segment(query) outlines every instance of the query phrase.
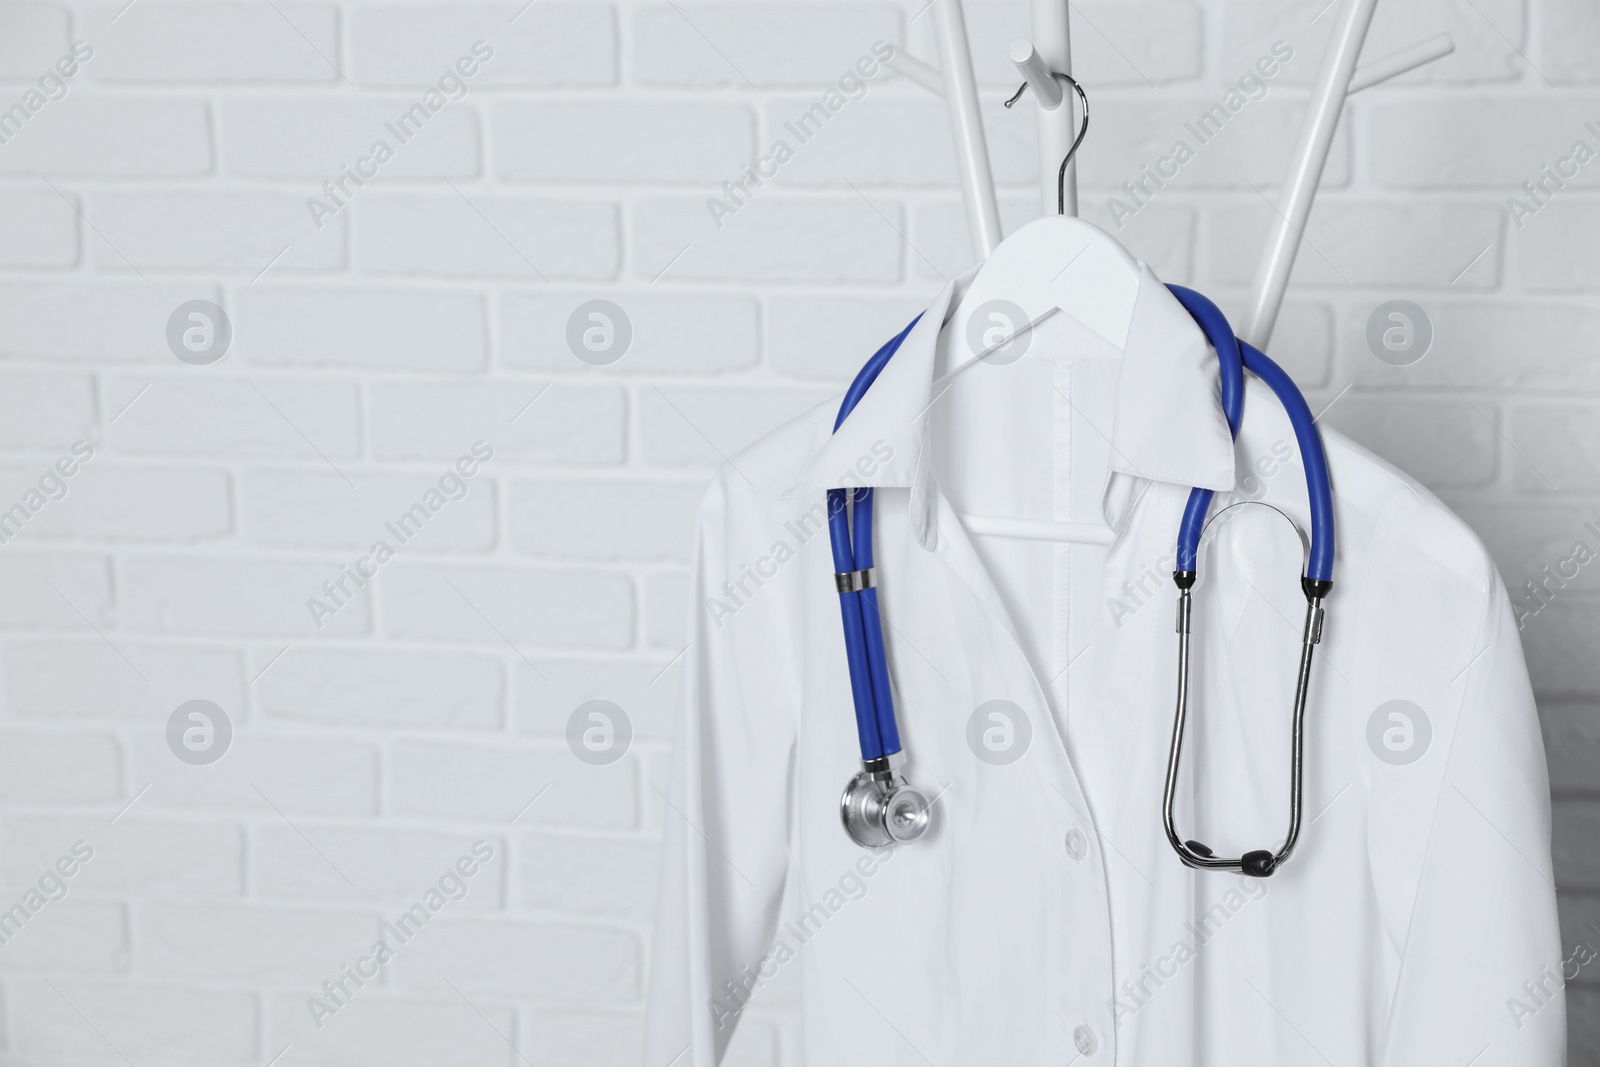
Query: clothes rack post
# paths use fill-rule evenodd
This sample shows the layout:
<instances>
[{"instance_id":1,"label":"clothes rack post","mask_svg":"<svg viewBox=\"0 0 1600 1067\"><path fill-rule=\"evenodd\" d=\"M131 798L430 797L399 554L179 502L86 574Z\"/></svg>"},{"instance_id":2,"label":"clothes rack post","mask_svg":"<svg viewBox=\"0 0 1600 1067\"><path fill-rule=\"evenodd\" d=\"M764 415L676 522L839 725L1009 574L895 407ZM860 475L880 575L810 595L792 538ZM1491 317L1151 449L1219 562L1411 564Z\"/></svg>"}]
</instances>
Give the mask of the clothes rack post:
<instances>
[{"instance_id":1,"label":"clothes rack post","mask_svg":"<svg viewBox=\"0 0 1600 1067\"><path fill-rule=\"evenodd\" d=\"M1254 279L1243 338L1256 348L1265 350L1273 332L1345 101L1349 93L1391 78L1453 51L1453 41L1443 35L1378 62L1362 79L1356 65L1378 0L1347 0L1341 9L1334 36L1313 91L1297 148L1291 158L1275 220Z\"/></svg>"},{"instance_id":2,"label":"clothes rack post","mask_svg":"<svg viewBox=\"0 0 1600 1067\"><path fill-rule=\"evenodd\" d=\"M1276 322L1345 100L1353 93L1391 79L1450 54L1455 45L1444 33L1358 68L1357 63L1378 0L1343 0L1331 43L1311 95L1307 117L1286 174L1276 217L1252 285L1244 338L1259 349L1266 346ZM911 81L945 97L950 115L970 234L976 256L986 258L1001 240L998 208L982 125L961 0L933 0L941 66L937 69L898 48L891 65ZM1031 38L1014 41L1008 55L1030 87L1039 112L1039 198L1042 213L1054 213L1057 205L1057 171L1078 128L1073 98L1049 73L1071 74L1069 0L1031 0ZM1066 214L1078 214L1075 160L1068 167L1064 192Z\"/></svg>"},{"instance_id":3,"label":"clothes rack post","mask_svg":"<svg viewBox=\"0 0 1600 1067\"><path fill-rule=\"evenodd\" d=\"M951 123L967 212L969 230L976 254L985 259L1000 242L1003 236L979 106L979 100L963 13L960 0L935 0L934 7L946 103Z\"/></svg>"},{"instance_id":4,"label":"clothes rack post","mask_svg":"<svg viewBox=\"0 0 1600 1067\"><path fill-rule=\"evenodd\" d=\"M1060 162L1068 153L1078 130L1074 96L1051 73L1072 74L1068 0L1031 0L1031 40L1014 41L1008 55L1030 87L1036 102L1039 152L1040 209L1042 214L1055 213L1058 208L1057 183ZM1066 215L1078 216L1077 162L1068 163L1061 200Z\"/></svg>"}]
</instances>

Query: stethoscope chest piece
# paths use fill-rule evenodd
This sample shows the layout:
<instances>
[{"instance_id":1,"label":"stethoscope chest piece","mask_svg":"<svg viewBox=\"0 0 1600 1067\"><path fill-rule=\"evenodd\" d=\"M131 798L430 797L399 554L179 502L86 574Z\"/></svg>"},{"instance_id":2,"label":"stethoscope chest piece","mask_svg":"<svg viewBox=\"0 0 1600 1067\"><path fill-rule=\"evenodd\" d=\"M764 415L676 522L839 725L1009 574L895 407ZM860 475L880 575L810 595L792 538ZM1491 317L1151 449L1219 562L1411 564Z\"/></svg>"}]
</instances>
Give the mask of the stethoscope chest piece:
<instances>
[{"instance_id":1,"label":"stethoscope chest piece","mask_svg":"<svg viewBox=\"0 0 1600 1067\"><path fill-rule=\"evenodd\" d=\"M878 848L919 839L928 829L931 815L929 802L921 792L908 784L898 769L904 758L897 753L900 758L887 757L864 762L862 771L852 778L841 797L840 808L843 826L853 841L866 848Z\"/></svg>"}]
</instances>

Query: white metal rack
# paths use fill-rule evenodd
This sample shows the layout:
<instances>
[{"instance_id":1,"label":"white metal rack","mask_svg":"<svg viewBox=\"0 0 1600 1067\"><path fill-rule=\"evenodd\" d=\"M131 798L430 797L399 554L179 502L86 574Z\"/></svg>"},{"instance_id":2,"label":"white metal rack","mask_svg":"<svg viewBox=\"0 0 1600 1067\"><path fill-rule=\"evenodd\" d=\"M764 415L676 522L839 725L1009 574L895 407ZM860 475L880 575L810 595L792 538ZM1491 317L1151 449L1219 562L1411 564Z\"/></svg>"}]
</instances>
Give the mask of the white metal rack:
<instances>
[{"instance_id":1,"label":"white metal rack","mask_svg":"<svg viewBox=\"0 0 1600 1067\"><path fill-rule=\"evenodd\" d=\"M1254 278L1243 335L1252 344L1264 350L1273 331L1345 100L1351 94L1395 77L1449 54L1455 46L1447 34L1435 37L1360 68L1356 66L1378 0L1342 0L1332 41L1312 91L1307 115L1285 179L1275 221ZM910 80L946 97L974 254L987 258L1003 237L979 108L978 94L960 0L933 0L940 66L936 68L898 49L892 65ZM1032 37L1014 42L1008 53L1037 104L1041 212L1056 211L1057 172L1077 131L1073 97L1050 73L1071 74L1069 0L1031 0ZM1066 214L1077 215L1076 161L1068 166L1064 196Z\"/></svg>"}]
</instances>

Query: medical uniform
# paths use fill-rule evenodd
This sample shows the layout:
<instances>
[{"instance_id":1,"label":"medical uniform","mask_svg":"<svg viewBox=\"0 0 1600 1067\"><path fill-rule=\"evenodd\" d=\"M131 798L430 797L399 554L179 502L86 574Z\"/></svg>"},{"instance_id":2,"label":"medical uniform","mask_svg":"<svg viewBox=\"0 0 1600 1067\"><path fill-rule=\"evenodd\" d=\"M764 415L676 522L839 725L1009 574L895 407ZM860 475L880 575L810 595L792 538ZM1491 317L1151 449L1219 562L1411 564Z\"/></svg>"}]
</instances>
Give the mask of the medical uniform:
<instances>
[{"instance_id":1,"label":"medical uniform","mask_svg":"<svg viewBox=\"0 0 1600 1067\"><path fill-rule=\"evenodd\" d=\"M1236 448L1219 405L1216 357L1189 316L1146 268L1126 343L1121 351L1061 313L1043 321L1018 359L971 368L935 392L946 359L938 333L973 272L946 287L836 434L832 402L786 425L733 458L715 477L699 513L686 709L675 740L649 992L646 1067L716 1065L753 991L788 967L799 971L807 1063L837 1065L1329 1065L1553 1067L1563 1061L1565 1038L1546 770L1539 726L1506 591L1479 539L1424 488L1336 433L1323 429L1335 496L1339 558L1308 701L1304 823L1297 851L1270 880L1186 869L1164 838L1161 807L1176 688L1173 545L1191 486L1218 490L1212 513L1248 499L1213 523L1202 550L1179 827L1224 855L1277 846L1286 832L1292 696L1303 614L1301 543L1288 520L1309 529L1304 475L1290 424L1271 392L1252 381ZM861 765L823 505L829 487L874 486L878 584L908 778L934 800L931 828L923 839L874 854L850 842L839 822L839 793ZM1110 545L969 537L963 514L1109 525ZM792 872L797 894L779 911Z\"/></svg>"}]
</instances>

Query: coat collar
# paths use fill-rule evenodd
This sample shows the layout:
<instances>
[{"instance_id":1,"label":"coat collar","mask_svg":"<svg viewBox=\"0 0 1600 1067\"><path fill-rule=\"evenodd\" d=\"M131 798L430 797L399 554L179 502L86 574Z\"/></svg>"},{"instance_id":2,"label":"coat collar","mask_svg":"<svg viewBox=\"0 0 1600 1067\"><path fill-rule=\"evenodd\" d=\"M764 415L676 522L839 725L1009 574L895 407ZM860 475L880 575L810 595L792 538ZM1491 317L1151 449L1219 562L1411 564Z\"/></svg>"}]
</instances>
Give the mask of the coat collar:
<instances>
[{"instance_id":1,"label":"coat collar","mask_svg":"<svg viewBox=\"0 0 1600 1067\"><path fill-rule=\"evenodd\" d=\"M1225 491L1235 488L1234 448L1221 405L1217 360L1200 328L1148 267L1141 263L1141 280L1119 373L1112 438L1112 470L1137 478ZM910 488L913 532L925 549L935 542L934 478L930 463L929 414L935 400L934 385L939 332L979 269L975 265L945 286L843 424L820 444L785 499L847 486Z\"/></svg>"}]
</instances>

